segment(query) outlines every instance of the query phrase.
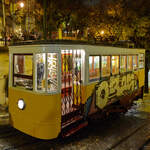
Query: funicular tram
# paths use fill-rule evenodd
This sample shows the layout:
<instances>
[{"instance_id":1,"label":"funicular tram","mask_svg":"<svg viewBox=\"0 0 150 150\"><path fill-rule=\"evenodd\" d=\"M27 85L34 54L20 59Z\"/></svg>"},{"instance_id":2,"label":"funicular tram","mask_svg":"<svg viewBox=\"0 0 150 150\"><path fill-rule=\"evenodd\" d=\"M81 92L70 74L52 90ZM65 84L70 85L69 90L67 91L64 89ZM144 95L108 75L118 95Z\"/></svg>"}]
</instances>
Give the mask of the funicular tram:
<instances>
[{"instance_id":1,"label":"funicular tram","mask_svg":"<svg viewBox=\"0 0 150 150\"><path fill-rule=\"evenodd\" d=\"M131 105L133 100L135 100L143 96L144 78L144 62L145 50L141 49L135 49L111 47L82 44L56 43L45 43L43 44L33 44L10 46L9 55L10 63L9 70L10 68L9 77L9 108L11 123L13 127L29 135L42 139L52 139L57 137L61 133L67 136L81 128L87 125L87 118L98 111L104 112L102 111L112 112L110 111L122 112L126 111Z\"/></svg>"}]
</instances>

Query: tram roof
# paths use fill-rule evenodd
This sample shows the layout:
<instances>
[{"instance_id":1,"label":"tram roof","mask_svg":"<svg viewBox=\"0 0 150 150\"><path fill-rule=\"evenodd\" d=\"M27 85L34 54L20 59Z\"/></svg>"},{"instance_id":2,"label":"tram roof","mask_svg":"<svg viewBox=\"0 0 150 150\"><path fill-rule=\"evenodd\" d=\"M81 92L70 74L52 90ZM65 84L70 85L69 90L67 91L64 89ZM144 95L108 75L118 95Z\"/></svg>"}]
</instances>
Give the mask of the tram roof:
<instances>
[{"instance_id":1,"label":"tram roof","mask_svg":"<svg viewBox=\"0 0 150 150\"><path fill-rule=\"evenodd\" d=\"M123 42L118 42L121 44L116 43L112 44L114 43L104 42L99 42L91 41L75 40L29 40L27 41L20 41L14 42L9 46L14 46L29 45L39 45L43 44L41 45L46 44L58 44L77 45L75 44L81 45L79 44L83 45L87 45L102 46L109 46L122 47L126 47L126 44L123 44ZM133 43L130 41L124 41L124 43Z\"/></svg>"},{"instance_id":2,"label":"tram roof","mask_svg":"<svg viewBox=\"0 0 150 150\"><path fill-rule=\"evenodd\" d=\"M133 54L142 52L142 53L146 50L142 49L132 48L118 46L108 43L93 43L85 41L81 41L63 40L54 40L44 41L39 40L41 41L26 41L16 42L11 45L10 46L10 53L17 52L22 53L35 52L45 52L51 50L56 51L70 49L74 50L75 49L82 49L86 51L87 53L95 54L104 53L104 54L115 53L113 54L117 53L117 54L121 52L125 53L129 53Z\"/></svg>"}]
</instances>

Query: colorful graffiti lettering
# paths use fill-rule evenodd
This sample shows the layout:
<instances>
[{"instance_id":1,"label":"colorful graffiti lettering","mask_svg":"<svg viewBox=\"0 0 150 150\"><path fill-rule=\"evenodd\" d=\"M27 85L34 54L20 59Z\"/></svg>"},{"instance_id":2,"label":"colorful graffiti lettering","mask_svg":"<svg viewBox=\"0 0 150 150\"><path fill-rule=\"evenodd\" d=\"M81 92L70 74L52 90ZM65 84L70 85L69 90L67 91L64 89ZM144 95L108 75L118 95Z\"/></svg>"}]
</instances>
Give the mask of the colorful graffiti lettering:
<instances>
[{"instance_id":1,"label":"colorful graffiti lettering","mask_svg":"<svg viewBox=\"0 0 150 150\"><path fill-rule=\"evenodd\" d=\"M129 73L124 75L119 75L110 77L110 79L102 81L97 85L96 86L96 106L102 109L109 103L111 103L116 100L115 97L123 96L126 91L130 93L131 93L138 88L138 80L137 76L133 73Z\"/></svg>"}]
</instances>

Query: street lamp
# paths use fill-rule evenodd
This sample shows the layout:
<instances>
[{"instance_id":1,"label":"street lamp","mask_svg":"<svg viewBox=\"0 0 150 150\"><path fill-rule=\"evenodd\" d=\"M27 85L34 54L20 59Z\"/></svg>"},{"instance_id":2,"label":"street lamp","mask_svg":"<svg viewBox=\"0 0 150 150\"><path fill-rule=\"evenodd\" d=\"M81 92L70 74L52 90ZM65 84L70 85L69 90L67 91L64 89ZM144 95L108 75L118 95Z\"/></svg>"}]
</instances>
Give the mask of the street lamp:
<instances>
[{"instance_id":1,"label":"street lamp","mask_svg":"<svg viewBox=\"0 0 150 150\"><path fill-rule=\"evenodd\" d=\"M22 2L20 2L20 7L23 8L24 7L24 3Z\"/></svg>"},{"instance_id":2,"label":"street lamp","mask_svg":"<svg viewBox=\"0 0 150 150\"><path fill-rule=\"evenodd\" d=\"M6 22L5 9L5 0L2 0L2 4L3 14L3 31L4 35L3 35L5 39L5 47L7 45L7 41L6 32Z\"/></svg>"},{"instance_id":3,"label":"street lamp","mask_svg":"<svg viewBox=\"0 0 150 150\"><path fill-rule=\"evenodd\" d=\"M102 35L104 35L104 31L103 30L99 33Z\"/></svg>"}]
</instances>

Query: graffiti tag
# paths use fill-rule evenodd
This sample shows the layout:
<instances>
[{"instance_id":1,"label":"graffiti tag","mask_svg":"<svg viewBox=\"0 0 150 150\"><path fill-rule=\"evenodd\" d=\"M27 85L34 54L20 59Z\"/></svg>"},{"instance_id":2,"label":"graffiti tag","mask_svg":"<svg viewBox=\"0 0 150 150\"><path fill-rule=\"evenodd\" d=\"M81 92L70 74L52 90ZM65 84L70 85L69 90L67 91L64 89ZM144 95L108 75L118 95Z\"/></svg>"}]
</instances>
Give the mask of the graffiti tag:
<instances>
[{"instance_id":1,"label":"graffiti tag","mask_svg":"<svg viewBox=\"0 0 150 150\"><path fill-rule=\"evenodd\" d=\"M123 96L125 92L126 91L130 93L131 91L131 93L138 88L138 81L137 76L133 73L129 73L124 75L119 75L110 77L110 79L103 81L100 82L96 87L96 104L100 109L104 108L107 104L114 101L115 97Z\"/></svg>"}]
</instances>

